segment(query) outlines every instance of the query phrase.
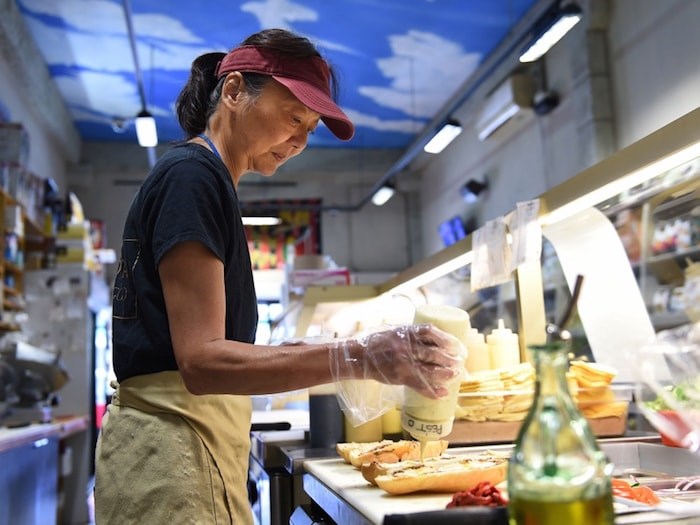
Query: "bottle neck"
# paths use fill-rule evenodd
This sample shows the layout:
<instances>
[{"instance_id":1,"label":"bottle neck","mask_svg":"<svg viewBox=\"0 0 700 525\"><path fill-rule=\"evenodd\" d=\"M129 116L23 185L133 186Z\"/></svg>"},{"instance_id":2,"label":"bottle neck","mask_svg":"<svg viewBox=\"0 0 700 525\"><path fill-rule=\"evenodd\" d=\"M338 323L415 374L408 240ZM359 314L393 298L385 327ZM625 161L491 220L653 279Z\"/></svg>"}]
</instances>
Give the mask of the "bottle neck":
<instances>
[{"instance_id":1,"label":"bottle neck","mask_svg":"<svg viewBox=\"0 0 700 525\"><path fill-rule=\"evenodd\" d=\"M553 343L540 346L532 347L533 355L535 363L536 375L536 383L537 393L541 396L554 396L569 395L566 378L566 374L568 369L568 345L565 343Z\"/></svg>"}]
</instances>

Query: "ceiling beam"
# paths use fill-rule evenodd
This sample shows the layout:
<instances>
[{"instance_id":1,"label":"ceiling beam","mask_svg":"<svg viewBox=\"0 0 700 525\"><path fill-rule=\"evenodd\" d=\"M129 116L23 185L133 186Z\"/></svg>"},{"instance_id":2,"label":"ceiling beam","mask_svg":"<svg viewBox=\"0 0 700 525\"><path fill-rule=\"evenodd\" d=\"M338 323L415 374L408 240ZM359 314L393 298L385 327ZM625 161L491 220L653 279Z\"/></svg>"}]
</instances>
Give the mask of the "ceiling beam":
<instances>
[{"instance_id":1,"label":"ceiling beam","mask_svg":"<svg viewBox=\"0 0 700 525\"><path fill-rule=\"evenodd\" d=\"M81 144L81 140L72 118L49 72L44 60L17 7L15 0L0 0L0 54L15 74L17 85L22 87L20 95L38 123L47 131L52 141L59 145L67 161L75 162L79 157Z\"/></svg>"}]
</instances>

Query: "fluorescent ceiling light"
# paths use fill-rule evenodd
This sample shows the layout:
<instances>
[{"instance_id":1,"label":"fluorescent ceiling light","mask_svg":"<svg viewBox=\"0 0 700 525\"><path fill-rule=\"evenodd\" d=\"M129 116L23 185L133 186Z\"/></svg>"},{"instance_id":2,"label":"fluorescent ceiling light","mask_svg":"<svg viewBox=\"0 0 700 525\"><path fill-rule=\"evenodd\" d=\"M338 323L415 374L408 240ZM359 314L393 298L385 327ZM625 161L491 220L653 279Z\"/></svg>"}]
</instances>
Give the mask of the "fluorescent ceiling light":
<instances>
[{"instance_id":1,"label":"fluorescent ceiling light","mask_svg":"<svg viewBox=\"0 0 700 525\"><path fill-rule=\"evenodd\" d=\"M522 52L519 60L523 63L530 62L534 62L547 52L574 26L582 19L582 10L575 4L570 4L565 6L555 13L555 17Z\"/></svg>"},{"instance_id":2,"label":"fluorescent ceiling light","mask_svg":"<svg viewBox=\"0 0 700 525\"><path fill-rule=\"evenodd\" d=\"M154 147L158 144L158 140L155 120L151 114L144 109L136 116L135 123L137 138L139 145L143 147Z\"/></svg>"},{"instance_id":3,"label":"fluorescent ceiling light","mask_svg":"<svg viewBox=\"0 0 700 525\"><path fill-rule=\"evenodd\" d=\"M281 224L282 220L278 217L266 216L252 217L248 216L244 216L242 219L243 224L249 226L273 226Z\"/></svg>"},{"instance_id":4,"label":"fluorescent ceiling light","mask_svg":"<svg viewBox=\"0 0 700 525\"><path fill-rule=\"evenodd\" d=\"M381 206L393 197L395 190L393 184L386 183L376 191L372 198L372 202L377 206Z\"/></svg>"},{"instance_id":5,"label":"fluorescent ceiling light","mask_svg":"<svg viewBox=\"0 0 700 525\"><path fill-rule=\"evenodd\" d=\"M424 151L428 153L437 154L439 153L448 145L462 132L462 128L456 120L449 120L438 132L424 147Z\"/></svg>"}]
</instances>

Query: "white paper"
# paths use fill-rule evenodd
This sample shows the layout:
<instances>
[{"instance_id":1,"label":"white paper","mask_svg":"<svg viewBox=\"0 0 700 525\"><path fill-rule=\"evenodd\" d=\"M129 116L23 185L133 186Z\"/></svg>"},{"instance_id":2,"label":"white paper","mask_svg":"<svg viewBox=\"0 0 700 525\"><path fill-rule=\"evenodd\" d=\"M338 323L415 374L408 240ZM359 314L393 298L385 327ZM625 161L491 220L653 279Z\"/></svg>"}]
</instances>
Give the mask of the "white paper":
<instances>
[{"instance_id":1,"label":"white paper","mask_svg":"<svg viewBox=\"0 0 700 525\"><path fill-rule=\"evenodd\" d=\"M472 247L474 258L472 263L471 280L471 290L475 291L507 282L511 279L511 251L506 236L506 227L503 217L488 222L474 232Z\"/></svg>"},{"instance_id":2,"label":"white paper","mask_svg":"<svg viewBox=\"0 0 700 525\"><path fill-rule=\"evenodd\" d=\"M629 361L628 354L655 340L655 332L645 306L643 298L621 241L614 227L607 217L597 209L589 208L570 218L544 228L543 232L555 248L570 290L574 287L577 276L582 275L584 279L577 305L577 309L595 360L613 367L619 372L616 380L635 382L635 369Z\"/></svg>"},{"instance_id":3,"label":"white paper","mask_svg":"<svg viewBox=\"0 0 700 525\"><path fill-rule=\"evenodd\" d=\"M542 234L541 227L538 221L539 205L539 199L517 203L516 208L508 217L508 225L512 238L511 250L512 254L511 263L511 270L513 271L519 266L527 262L539 262L542 250Z\"/></svg>"}]
</instances>

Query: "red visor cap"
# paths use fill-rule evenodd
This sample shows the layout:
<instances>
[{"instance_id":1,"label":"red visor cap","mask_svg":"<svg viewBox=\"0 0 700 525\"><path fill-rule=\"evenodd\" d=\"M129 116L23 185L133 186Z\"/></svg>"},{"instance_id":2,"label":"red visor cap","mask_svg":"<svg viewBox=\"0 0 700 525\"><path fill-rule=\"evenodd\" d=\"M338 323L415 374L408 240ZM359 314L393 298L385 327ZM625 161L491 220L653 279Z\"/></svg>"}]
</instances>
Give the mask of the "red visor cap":
<instances>
[{"instance_id":1,"label":"red visor cap","mask_svg":"<svg viewBox=\"0 0 700 525\"><path fill-rule=\"evenodd\" d=\"M233 71L256 73L268 75L289 89L299 101L312 110L320 114L323 122L336 137L344 141L350 140L354 134L354 124L333 100L330 91L330 71L325 61L321 57L304 58L284 57L274 51L256 48L255 46L241 46L228 53L219 64L216 71L217 79Z\"/></svg>"}]
</instances>

